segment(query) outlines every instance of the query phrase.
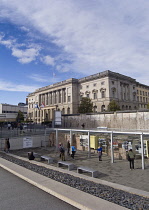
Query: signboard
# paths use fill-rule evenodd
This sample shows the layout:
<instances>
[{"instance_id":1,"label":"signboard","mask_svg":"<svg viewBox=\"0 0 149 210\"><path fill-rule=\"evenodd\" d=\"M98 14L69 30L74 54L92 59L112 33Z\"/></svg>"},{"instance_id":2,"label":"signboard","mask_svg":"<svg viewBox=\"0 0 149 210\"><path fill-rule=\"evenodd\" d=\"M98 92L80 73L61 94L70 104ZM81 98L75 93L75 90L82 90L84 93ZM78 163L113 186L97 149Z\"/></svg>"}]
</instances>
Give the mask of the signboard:
<instances>
[{"instance_id":1,"label":"signboard","mask_svg":"<svg viewBox=\"0 0 149 210\"><path fill-rule=\"evenodd\" d=\"M23 148L28 148L32 147L33 143L32 145L33 142L31 137L26 137L24 138L23 139Z\"/></svg>"},{"instance_id":2,"label":"signboard","mask_svg":"<svg viewBox=\"0 0 149 210\"><path fill-rule=\"evenodd\" d=\"M61 125L61 111L55 111L55 125Z\"/></svg>"},{"instance_id":3,"label":"signboard","mask_svg":"<svg viewBox=\"0 0 149 210\"><path fill-rule=\"evenodd\" d=\"M86 146L87 148L88 144L88 135L80 135L80 146Z\"/></svg>"}]
</instances>

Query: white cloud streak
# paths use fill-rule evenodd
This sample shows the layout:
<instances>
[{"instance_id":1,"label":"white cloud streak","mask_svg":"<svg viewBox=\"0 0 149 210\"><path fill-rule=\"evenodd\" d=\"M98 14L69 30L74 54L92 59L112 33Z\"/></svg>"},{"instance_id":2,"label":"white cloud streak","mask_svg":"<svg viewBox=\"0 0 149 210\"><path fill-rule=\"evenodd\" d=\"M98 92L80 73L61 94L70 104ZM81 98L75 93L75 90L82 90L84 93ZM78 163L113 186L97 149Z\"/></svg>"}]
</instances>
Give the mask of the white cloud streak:
<instances>
[{"instance_id":1,"label":"white cloud streak","mask_svg":"<svg viewBox=\"0 0 149 210\"><path fill-rule=\"evenodd\" d=\"M27 93L35 91L35 89L39 88L39 86L33 86L21 84L21 85L13 83L8 81L0 80L0 90L7 91L23 92L27 92Z\"/></svg>"},{"instance_id":2,"label":"white cloud streak","mask_svg":"<svg viewBox=\"0 0 149 210\"><path fill-rule=\"evenodd\" d=\"M40 0L26 0L25 2L22 0L9 0L9 2L5 0L0 0L1 6L1 17L9 19L13 22L19 24L23 23L26 28L32 27L49 38L49 42L51 41L63 49L62 54L67 55L71 55L71 62L68 64L63 63L58 65L59 72L69 68L73 71L80 72L84 74L95 73L103 70L108 69L137 78L140 79L140 72L145 75L149 76L148 70L149 62L148 58L149 54L148 46L149 40L149 12L149 2L145 0L127 0L123 1L115 0L110 1L96 0L91 1L87 0L78 1L72 0L45 0L41 2ZM57 61L47 57L42 60L46 65L55 65ZM29 62L39 54L35 51L33 56L30 57L30 59L26 56L24 61L19 56L18 59L21 62ZM10 46L8 42L6 46Z\"/></svg>"}]
</instances>

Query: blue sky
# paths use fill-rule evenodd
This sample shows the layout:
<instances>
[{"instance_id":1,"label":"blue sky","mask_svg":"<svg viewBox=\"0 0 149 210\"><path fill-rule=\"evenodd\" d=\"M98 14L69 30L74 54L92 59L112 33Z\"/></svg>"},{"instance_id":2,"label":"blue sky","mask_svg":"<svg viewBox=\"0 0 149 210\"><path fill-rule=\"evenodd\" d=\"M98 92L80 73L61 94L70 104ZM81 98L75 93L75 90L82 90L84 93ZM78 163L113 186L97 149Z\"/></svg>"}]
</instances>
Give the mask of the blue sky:
<instances>
[{"instance_id":1,"label":"blue sky","mask_svg":"<svg viewBox=\"0 0 149 210\"><path fill-rule=\"evenodd\" d=\"M139 82L149 85L149 12L149 1L143 0L90 0L5 0L0 0L0 103L18 104L18 102L25 102L26 96L31 92L40 87L46 86L69 78L79 78L107 70L114 71L134 78Z\"/></svg>"}]
</instances>

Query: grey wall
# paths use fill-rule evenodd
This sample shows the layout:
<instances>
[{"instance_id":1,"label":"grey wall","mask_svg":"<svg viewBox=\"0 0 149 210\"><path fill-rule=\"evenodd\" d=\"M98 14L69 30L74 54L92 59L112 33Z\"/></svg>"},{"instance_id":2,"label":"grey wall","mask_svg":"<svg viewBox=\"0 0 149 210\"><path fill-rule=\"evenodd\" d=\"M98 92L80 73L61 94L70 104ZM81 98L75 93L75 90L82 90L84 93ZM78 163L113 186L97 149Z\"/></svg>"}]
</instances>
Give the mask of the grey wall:
<instances>
[{"instance_id":1,"label":"grey wall","mask_svg":"<svg viewBox=\"0 0 149 210\"><path fill-rule=\"evenodd\" d=\"M110 128L129 129L136 130L136 129L140 130L141 129L146 130L144 129L149 129L149 111L141 112L142 111L137 111L135 112L113 112L88 115L84 114L78 115L66 115L62 116L62 122L63 127L68 128L81 128L81 126L84 122L85 126L85 128L89 128L106 127Z\"/></svg>"},{"instance_id":2,"label":"grey wall","mask_svg":"<svg viewBox=\"0 0 149 210\"><path fill-rule=\"evenodd\" d=\"M41 136L37 136L38 135L34 136L29 136L27 137L31 137L33 141L33 148L37 147L46 146L48 144L49 136L44 137L43 135ZM13 137L9 139L10 143L10 150L22 149L23 147L23 138L27 136L23 136L21 137ZM4 139L0 139L0 149L3 150L5 145L5 139L3 138Z\"/></svg>"}]
</instances>

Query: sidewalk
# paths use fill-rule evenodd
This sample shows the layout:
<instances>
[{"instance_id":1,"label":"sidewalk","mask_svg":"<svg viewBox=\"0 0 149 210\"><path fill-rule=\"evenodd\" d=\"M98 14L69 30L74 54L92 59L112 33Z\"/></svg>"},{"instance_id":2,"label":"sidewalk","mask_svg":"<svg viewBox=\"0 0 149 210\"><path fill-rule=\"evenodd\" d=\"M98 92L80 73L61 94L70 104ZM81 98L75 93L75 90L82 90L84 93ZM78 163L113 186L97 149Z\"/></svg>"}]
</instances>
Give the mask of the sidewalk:
<instances>
[{"instance_id":1,"label":"sidewalk","mask_svg":"<svg viewBox=\"0 0 149 210\"><path fill-rule=\"evenodd\" d=\"M149 159L145 159L145 170L142 170L141 161L141 159L139 159L135 160L135 170L130 171L129 166L129 162L126 160L116 160L112 165L110 157L104 154L103 155L102 161L99 162L97 153L91 153L91 158L89 159L86 151L77 151L76 155L74 160L69 156L66 155L66 160L73 162L78 167L82 165L85 166L92 168L99 171L100 172L99 179L113 183L119 184L125 186L149 192L149 183L148 179L149 171ZM55 163L51 164L49 164L57 168L57 162L59 159L59 153L57 152L52 148L48 148L46 149L42 148L37 148L32 151L36 152L41 155L47 155L54 158L55 159ZM12 153L19 156L27 158L27 152L29 149L28 150L24 150L14 151L10 152ZM78 171L72 170L76 173ZM46 160L44 163L47 164Z\"/></svg>"},{"instance_id":2,"label":"sidewalk","mask_svg":"<svg viewBox=\"0 0 149 210\"><path fill-rule=\"evenodd\" d=\"M128 209L115 204L99 198L73 188L65 185L61 183L57 182L46 177L29 170L13 163L6 160L2 158L0 158L0 167L1 167L10 172L14 174L24 180L43 190L48 193L80 209L85 210L98 210L96 209L103 210L101 209L110 210L108 209L115 210L121 210ZM37 163L41 165L44 163ZM37 162L35 161L31 161L35 163ZM69 172L72 173L74 172Z\"/></svg>"}]
</instances>

